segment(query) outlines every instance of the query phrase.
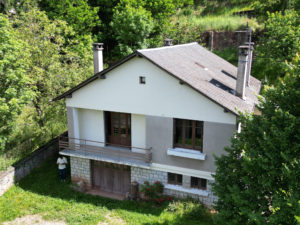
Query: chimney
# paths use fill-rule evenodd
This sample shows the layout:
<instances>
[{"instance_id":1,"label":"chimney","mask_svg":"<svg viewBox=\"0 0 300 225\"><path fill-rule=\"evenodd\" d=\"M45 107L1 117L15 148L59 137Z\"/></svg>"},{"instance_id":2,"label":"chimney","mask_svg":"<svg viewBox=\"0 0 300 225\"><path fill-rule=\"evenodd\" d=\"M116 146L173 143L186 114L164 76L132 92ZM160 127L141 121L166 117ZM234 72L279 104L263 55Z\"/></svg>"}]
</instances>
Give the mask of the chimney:
<instances>
[{"instance_id":1,"label":"chimney","mask_svg":"<svg viewBox=\"0 0 300 225\"><path fill-rule=\"evenodd\" d=\"M164 42L164 46L172 46L173 44L172 43L173 39L165 39Z\"/></svg>"},{"instance_id":2,"label":"chimney","mask_svg":"<svg viewBox=\"0 0 300 225\"><path fill-rule=\"evenodd\" d=\"M239 47L239 54L238 69L237 73L236 90L236 95L242 98L242 99L246 99L245 98L246 78L248 61L248 53L249 47L244 45Z\"/></svg>"},{"instance_id":3,"label":"chimney","mask_svg":"<svg viewBox=\"0 0 300 225\"><path fill-rule=\"evenodd\" d=\"M248 62L247 66L246 81L246 85L249 86L250 80L251 71L252 63L253 58L254 42L245 42L245 45L249 46L248 47Z\"/></svg>"},{"instance_id":4,"label":"chimney","mask_svg":"<svg viewBox=\"0 0 300 225\"><path fill-rule=\"evenodd\" d=\"M94 70L94 74L95 74L102 71L103 69L103 52L102 54L103 47L103 43L93 43L93 56Z\"/></svg>"}]
</instances>

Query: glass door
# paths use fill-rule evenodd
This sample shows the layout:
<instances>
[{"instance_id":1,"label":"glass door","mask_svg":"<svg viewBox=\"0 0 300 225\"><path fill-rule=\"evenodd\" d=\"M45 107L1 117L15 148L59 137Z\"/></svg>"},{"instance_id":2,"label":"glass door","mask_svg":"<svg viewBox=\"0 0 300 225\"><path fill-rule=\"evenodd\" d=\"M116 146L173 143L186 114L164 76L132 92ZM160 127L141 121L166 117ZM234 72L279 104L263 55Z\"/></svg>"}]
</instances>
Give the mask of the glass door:
<instances>
[{"instance_id":1,"label":"glass door","mask_svg":"<svg viewBox=\"0 0 300 225\"><path fill-rule=\"evenodd\" d=\"M131 115L126 113L112 112L106 112L106 134L108 144L121 146L125 147L129 147L131 144Z\"/></svg>"}]
</instances>

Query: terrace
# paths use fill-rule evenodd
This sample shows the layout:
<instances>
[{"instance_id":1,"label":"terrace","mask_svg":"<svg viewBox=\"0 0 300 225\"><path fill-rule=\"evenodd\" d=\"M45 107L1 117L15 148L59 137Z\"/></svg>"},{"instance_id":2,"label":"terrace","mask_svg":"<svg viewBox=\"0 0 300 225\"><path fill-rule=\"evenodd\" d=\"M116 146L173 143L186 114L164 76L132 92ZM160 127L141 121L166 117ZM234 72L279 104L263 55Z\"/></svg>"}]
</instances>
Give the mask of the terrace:
<instances>
[{"instance_id":1,"label":"terrace","mask_svg":"<svg viewBox=\"0 0 300 225\"><path fill-rule=\"evenodd\" d=\"M59 146L60 154L70 156L90 159L93 160L102 161L133 166L137 166L147 168L149 168L152 159L152 155L151 148L143 148L132 146L119 145L110 143L83 139L73 138L72 137L60 136L59 139Z\"/></svg>"}]
</instances>

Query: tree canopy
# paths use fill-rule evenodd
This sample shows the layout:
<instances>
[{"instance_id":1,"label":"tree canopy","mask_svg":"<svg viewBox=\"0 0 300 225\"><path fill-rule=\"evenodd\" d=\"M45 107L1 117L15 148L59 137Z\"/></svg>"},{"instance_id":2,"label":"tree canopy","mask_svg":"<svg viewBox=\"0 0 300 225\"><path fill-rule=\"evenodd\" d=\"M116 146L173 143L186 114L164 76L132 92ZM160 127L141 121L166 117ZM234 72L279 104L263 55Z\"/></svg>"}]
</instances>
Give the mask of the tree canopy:
<instances>
[{"instance_id":1,"label":"tree canopy","mask_svg":"<svg viewBox=\"0 0 300 225\"><path fill-rule=\"evenodd\" d=\"M65 1L57 0L44 0L39 2L40 7L47 12L48 17L51 19L58 19L66 21L68 25L72 27L75 32L79 35L84 34L89 34L92 32L93 28L97 26L100 22L99 18L97 14L99 9L98 7L93 7L89 5L87 0L63 0Z\"/></svg>"},{"instance_id":2,"label":"tree canopy","mask_svg":"<svg viewBox=\"0 0 300 225\"><path fill-rule=\"evenodd\" d=\"M217 158L217 168L215 179L214 189L219 198L215 208L218 212L217 217L218 224L228 224L232 225L237 224L285 224L290 225L299 223L300 215L300 188L299 184L300 168L300 160L299 156L300 146L300 95L299 56L297 55L292 64L288 64L288 71L286 76L282 82L276 88L272 87L268 88L265 94L265 98L261 100L259 108L261 115L241 115L241 121L242 127L240 133L236 133L231 142L232 146L225 149L228 154Z\"/></svg>"},{"instance_id":3,"label":"tree canopy","mask_svg":"<svg viewBox=\"0 0 300 225\"><path fill-rule=\"evenodd\" d=\"M284 12L268 13L268 18L265 23L265 31L264 35L260 38L260 42L257 49L256 53L257 57L256 62L257 66L254 71L260 79L266 79L270 83L276 83L278 80L278 78L282 78L285 74L285 68L286 62L290 63L295 56L299 53L300 49L300 19L299 14L295 11L286 11Z\"/></svg>"},{"instance_id":4,"label":"tree canopy","mask_svg":"<svg viewBox=\"0 0 300 225\"><path fill-rule=\"evenodd\" d=\"M31 84L31 80L26 76L29 66L27 46L23 41L18 39L15 31L14 31L10 22L4 15L0 14L0 84L1 82L0 89L0 151L5 150L7 140L12 131L16 121L17 116L20 114L25 104L34 96L32 91L30 91L29 85Z\"/></svg>"},{"instance_id":5,"label":"tree canopy","mask_svg":"<svg viewBox=\"0 0 300 225\"><path fill-rule=\"evenodd\" d=\"M117 7L114 11L113 19L111 25L115 37L118 42L118 52L124 56L125 56L131 53L135 50L139 48L143 48L147 47L146 40L148 38L153 27L153 20L150 13L140 6L136 8L127 5L124 7L120 7L122 6Z\"/></svg>"}]
</instances>

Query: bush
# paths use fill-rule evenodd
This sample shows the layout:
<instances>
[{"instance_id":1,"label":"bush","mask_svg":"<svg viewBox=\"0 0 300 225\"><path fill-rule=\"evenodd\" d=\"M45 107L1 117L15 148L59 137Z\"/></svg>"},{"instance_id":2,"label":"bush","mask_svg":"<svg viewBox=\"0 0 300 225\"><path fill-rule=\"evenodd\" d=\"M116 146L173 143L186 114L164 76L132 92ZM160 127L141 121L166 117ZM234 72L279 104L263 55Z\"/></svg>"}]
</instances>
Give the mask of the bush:
<instances>
[{"instance_id":1,"label":"bush","mask_svg":"<svg viewBox=\"0 0 300 225\"><path fill-rule=\"evenodd\" d=\"M164 186L163 185L161 182L157 181L153 184L151 184L147 181L145 181L141 188L140 192L147 200L159 203L161 203L165 201L170 201L171 199L170 197L166 196L163 195Z\"/></svg>"}]
</instances>

